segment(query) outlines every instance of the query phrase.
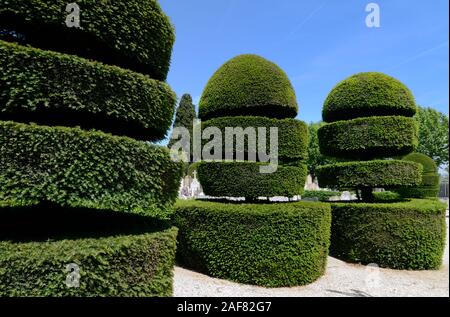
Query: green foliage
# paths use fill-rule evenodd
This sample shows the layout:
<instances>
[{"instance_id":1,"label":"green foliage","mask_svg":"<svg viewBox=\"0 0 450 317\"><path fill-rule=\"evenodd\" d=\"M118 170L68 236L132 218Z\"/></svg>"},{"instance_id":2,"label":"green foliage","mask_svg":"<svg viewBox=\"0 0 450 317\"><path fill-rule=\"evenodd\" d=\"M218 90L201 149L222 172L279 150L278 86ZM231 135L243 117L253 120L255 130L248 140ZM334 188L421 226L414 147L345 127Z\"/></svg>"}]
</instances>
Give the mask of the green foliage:
<instances>
[{"instance_id":1,"label":"green foliage","mask_svg":"<svg viewBox=\"0 0 450 317\"><path fill-rule=\"evenodd\" d=\"M397 201L401 200L401 196L398 193L390 191L385 191L381 192L375 192L373 193L374 197L374 201L378 202L382 202Z\"/></svg>"},{"instance_id":2,"label":"green foliage","mask_svg":"<svg viewBox=\"0 0 450 317\"><path fill-rule=\"evenodd\" d=\"M181 166L177 163L172 162L167 149L124 137L117 137L95 131L87 132L77 128L49 127L0 121L0 194L0 201L9 201L11 205L28 206L47 201L63 206L93 208L140 214L163 218L167 217L170 210L167 208L176 200L181 174Z\"/></svg>"},{"instance_id":3,"label":"green foliage","mask_svg":"<svg viewBox=\"0 0 450 317\"><path fill-rule=\"evenodd\" d=\"M415 150L418 144L418 129L417 124L413 118L398 116L387 116L385 117L379 117L361 118L344 121L338 121L324 126L319 129L320 151L325 155L343 158L357 159L355 158L368 159L395 156L407 154Z\"/></svg>"},{"instance_id":4,"label":"green foliage","mask_svg":"<svg viewBox=\"0 0 450 317\"><path fill-rule=\"evenodd\" d=\"M62 0L9 0L0 4L0 27L21 34L27 44L49 50L65 52L119 66L150 75L150 77L160 80L165 80L169 67L173 44L175 39L174 30L169 19L162 11L156 0L130 0L126 1L116 0L105 1L99 0L77 0L80 10L81 29L68 28L65 24L67 15L66 6L69 2Z\"/></svg>"},{"instance_id":5,"label":"green foliage","mask_svg":"<svg viewBox=\"0 0 450 317\"><path fill-rule=\"evenodd\" d=\"M416 186L420 184L421 180L422 166L414 162L398 160L374 160L363 162L349 162L332 164L319 167L317 171L319 179L319 184L321 187L354 188L394 188L402 186Z\"/></svg>"},{"instance_id":6,"label":"green foliage","mask_svg":"<svg viewBox=\"0 0 450 317\"><path fill-rule=\"evenodd\" d=\"M411 117L416 114L417 108L414 98L410 90L403 84L399 81L389 76L382 73L372 72L356 74L340 82L331 92L328 96L324 104L323 111L323 117L324 121L329 122L352 119L360 117L381 116L390 116L395 115Z\"/></svg>"},{"instance_id":7,"label":"green foliage","mask_svg":"<svg viewBox=\"0 0 450 317\"><path fill-rule=\"evenodd\" d=\"M147 296L172 296L172 280L176 246L177 229L173 227L162 231L135 235L125 235L110 237L77 239L71 240L19 242L7 241L0 241L0 296L57 296L78 296L82 297L101 296ZM67 265L73 263L80 267L80 283L78 288L70 288L66 286L66 279L69 273L66 269Z\"/></svg>"},{"instance_id":8,"label":"green foliage","mask_svg":"<svg viewBox=\"0 0 450 317\"><path fill-rule=\"evenodd\" d=\"M313 282L324 273L328 254L331 214L329 205L322 203L308 203L302 202L279 204L241 204L193 201L180 201L175 205L174 222L179 229L179 241L177 257L182 264L215 277L227 279L242 283L271 287L303 285Z\"/></svg>"},{"instance_id":9,"label":"green foliage","mask_svg":"<svg viewBox=\"0 0 450 317\"><path fill-rule=\"evenodd\" d=\"M337 191L316 190L315 190L305 190L304 194L302 195L302 199L307 198L318 198L318 200L322 202L326 202L330 200L330 198L341 195L341 193Z\"/></svg>"},{"instance_id":10,"label":"green foliage","mask_svg":"<svg viewBox=\"0 0 450 317\"><path fill-rule=\"evenodd\" d=\"M248 115L259 116L263 116L273 118L294 118L297 114L298 108L295 93L291 84L286 74L276 65L259 56L253 55L241 55L232 59L219 68L209 81L203 92L200 102L199 109L199 117L203 120L224 116Z\"/></svg>"},{"instance_id":11,"label":"green foliage","mask_svg":"<svg viewBox=\"0 0 450 317\"><path fill-rule=\"evenodd\" d=\"M190 148L191 157L190 159L192 162L192 145L193 127L193 123L197 116L196 114L195 107L192 102L192 97L188 94L184 94L181 99L179 106L176 112L175 122L174 120L173 128L182 127L186 128L189 132L191 137ZM174 138L171 138L168 144L169 150L175 142L179 141ZM187 144L183 144L183 148L187 146Z\"/></svg>"},{"instance_id":12,"label":"green foliage","mask_svg":"<svg viewBox=\"0 0 450 317\"><path fill-rule=\"evenodd\" d=\"M413 200L408 202L371 204L353 203L332 203L332 233L330 254L346 261L359 262L364 264L375 263L382 267L387 267L397 269L412 269L419 270L440 269L445 246L446 228L445 214L446 210L446 205L437 201L429 200Z\"/></svg>"},{"instance_id":13,"label":"green foliage","mask_svg":"<svg viewBox=\"0 0 450 317\"><path fill-rule=\"evenodd\" d=\"M244 197L251 200L260 197L271 197L278 196L291 197L303 194L307 170L305 164L297 163L290 165L280 165L275 173L266 174L260 173L260 167L263 163L247 162L202 162L198 167L198 172L199 180L206 195L218 197Z\"/></svg>"},{"instance_id":14,"label":"green foliage","mask_svg":"<svg viewBox=\"0 0 450 317\"><path fill-rule=\"evenodd\" d=\"M449 163L449 119L447 115L430 108L425 108L419 107L419 110L415 118L419 124L419 144L417 152L422 153L432 158L436 163L440 167Z\"/></svg>"},{"instance_id":15,"label":"green foliage","mask_svg":"<svg viewBox=\"0 0 450 317\"><path fill-rule=\"evenodd\" d=\"M411 153L403 158L403 160L408 161L419 163L423 166L422 182L419 186L411 188L402 188L398 189L398 193L403 197L410 198L436 198L438 195L440 190L439 181L439 175L437 171L437 167L434 161L429 157L423 154L419 153Z\"/></svg>"},{"instance_id":16,"label":"green foliage","mask_svg":"<svg viewBox=\"0 0 450 317\"><path fill-rule=\"evenodd\" d=\"M257 117L245 116L243 117L226 117L216 118L202 122L202 130L211 127L217 127L222 133L222 142L223 146L222 150L225 154L225 133L227 127L233 128L238 127L245 129L249 127L254 129L257 135L255 137L255 148L256 154L258 149L258 145L260 141L258 137L258 128L262 127L266 128L266 149L270 152L270 128L278 128L278 158L283 161L301 160L307 158L307 150L308 130L306 124L301 121L293 119L273 119L262 117ZM246 158L248 151L248 137L245 137L245 142L244 151ZM208 139L203 141L206 145L210 140ZM234 148L234 153L236 153L236 148Z\"/></svg>"},{"instance_id":17,"label":"green foliage","mask_svg":"<svg viewBox=\"0 0 450 317\"><path fill-rule=\"evenodd\" d=\"M308 172L315 181L317 175L316 171L319 166L324 165L331 164L337 161L331 157L327 157L321 153L319 145L318 132L319 128L320 128L326 124L322 122L316 123L310 123L308 126L309 136L308 157L306 161L307 162Z\"/></svg>"},{"instance_id":18,"label":"green foliage","mask_svg":"<svg viewBox=\"0 0 450 317\"><path fill-rule=\"evenodd\" d=\"M0 67L2 71L0 78L0 119L40 123L50 125L81 126L85 128L94 128L120 135L125 135L144 140L159 140L165 137L166 131L170 126L176 100L175 94L166 83L156 81L140 74L73 56L36 49L0 41Z\"/></svg>"}]
</instances>

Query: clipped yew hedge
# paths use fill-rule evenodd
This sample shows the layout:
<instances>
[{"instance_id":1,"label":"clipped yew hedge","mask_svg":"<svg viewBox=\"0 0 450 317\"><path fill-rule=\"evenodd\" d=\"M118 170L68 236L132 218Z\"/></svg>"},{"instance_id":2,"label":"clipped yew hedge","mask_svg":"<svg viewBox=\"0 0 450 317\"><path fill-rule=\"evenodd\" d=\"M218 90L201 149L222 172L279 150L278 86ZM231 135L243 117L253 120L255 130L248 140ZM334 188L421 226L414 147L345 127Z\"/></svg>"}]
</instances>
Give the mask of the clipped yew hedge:
<instances>
[{"instance_id":1,"label":"clipped yew hedge","mask_svg":"<svg viewBox=\"0 0 450 317\"><path fill-rule=\"evenodd\" d=\"M258 128L262 127L266 129L266 153L270 152L270 128L276 128L278 131L278 157L282 160L299 160L306 159L308 154L307 150L308 144L308 129L306 124L301 121L293 119L273 119L262 117L242 116L244 117L226 117L216 118L202 122L202 130L212 127L220 129L222 135L223 153L225 153L225 136L226 128L240 127L245 130L247 127L253 128L256 134L255 143L255 149L258 154L258 145L260 141L258 137ZM248 137L245 137L245 143L244 152L247 157L248 151ZM205 144L210 140L202 140ZM233 147L234 153L236 153L236 147ZM234 141L236 145L236 137Z\"/></svg>"},{"instance_id":2,"label":"clipped yew hedge","mask_svg":"<svg viewBox=\"0 0 450 317\"><path fill-rule=\"evenodd\" d=\"M0 121L0 201L8 201L12 204L26 205L35 205L46 200L62 206L111 210L119 212L133 213L162 218L167 218L170 211L169 206L176 200L181 174L181 166L177 163L172 162L167 149L124 137L118 137L95 131L86 132L78 128L51 127Z\"/></svg>"},{"instance_id":3,"label":"clipped yew hedge","mask_svg":"<svg viewBox=\"0 0 450 317\"><path fill-rule=\"evenodd\" d=\"M321 153L328 156L344 158L370 158L396 156L407 154L415 150L418 145L418 127L416 122L413 118L398 116L388 116L384 117L378 117L360 118L351 120L334 122L321 127L318 132L320 149Z\"/></svg>"},{"instance_id":4,"label":"clipped yew hedge","mask_svg":"<svg viewBox=\"0 0 450 317\"><path fill-rule=\"evenodd\" d=\"M199 180L206 195L217 197L243 197L255 199L259 197L271 197L278 196L291 197L303 194L307 171L306 165L301 163L294 163L291 165L279 165L276 172L266 174L260 173L260 167L263 163L249 162L202 162L198 165L198 169Z\"/></svg>"},{"instance_id":5,"label":"clipped yew hedge","mask_svg":"<svg viewBox=\"0 0 450 317\"><path fill-rule=\"evenodd\" d=\"M126 135L134 138L153 141L163 139L171 124L176 102L176 95L166 83L153 80L146 76L116 67L105 65L74 56L36 49L0 41L0 67L3 73L0 79L0 119L39 123L51 125L80 126L84 128L94 128L120 135Z\"/></svg>"},{"instance_id":6,"label":"clipped yew hedge","mask_svg":"<svg viewBox=\"0 0 450 317\"><path fill-rule=\"evenodd\" d=\"M422 270L439 269L442 264L442 259L444 252L446 233L446 223L445 219L446 205L436 200L412 200L408 202L386 203L332 203L332 229L330 253L333 256L349 262L357 262L365 264L375 263L382 267L387 267L395 269L407 269Z\"/></svg>"},{"instance_id":7,"label":"clipped yew hedge","mask_svg":"<svg viewBox=\"0 0 450 317\"><path fill-rule=\"evenodd\" d=\"M371 161L362 161L338 163L329 165L320 166L317 171L320 187L343 188L359 188L363 187L378 188L392 188L403 186L416 186L420 184L422 177L422 168L420 164L413 162L398 160L375 160Z\"/></svg>"},{"instance_id":8,"label":"clipped yew hedge","mask_svg":"<svg viewBox=\"0 0 450 317\"><path fill-rule=\"evenodd\" d=\"M322 115L325 122L331 122L352 119L360 117L383 116L390 116L394 115L410 117L415 115L417 108L414 98L410 90L406 86L396 79L382 73L374 72L356 74L342 81L336 85L328 96L324 103Z\"/></svg>"},{"instance_id":9,"label":"clipped yew hedge","mask_svg":"<svg viewBox=\"0 0 450 317\"><path fill-rule=\"evenodd\" d=\"M112 0L108 1L96 0L76 0L80 8L80 21L81 29L69 28L65 25L66 17L70 14L66 11L66 7L70 2L63 0L9 0L0 4L0 28L11 32L2 32L2 38L6 38L8 34L15 40L20 40L35 47L81 56L126 68L142 73L159 80L165 80L169 69L171 53L175 38L174 31L169 19L162 11L159 4L156 0ZM13 33L20 36L12 36Z\"/></svg>"},{"instance_id":10,"label":"clipped yew hedge","mask_svg":"<svg viewBox=\"0 0 450 317\"><path fill-rule=\"evenodd\" d=\"M329 204L296 202L297 203L259 204L243 204L197 201L179 201L175 206L174 223L180 229L177 256L180 264L215 277L227 279L242 283L271 287L303 285L313 282L324 273L328 254L331 215Z\"/></svg>"},{"instance_id":11,"label":"clipped yew hedge","mask_svg":"<svg viewBox=\"0 0 450 317\"><path fill-rule=\"evenodd\" d=\"M173 271L176 248L177 229L173 227L161 231L131 235L124 235L105 237L23 242L18 243L6 240L0 240L0 296L18 296L35 297L50 296L54 297L67 296L94 297L101 296L112 297L171 296ZM70 273L66 271L67 265L72 264L77 264L80 270L79 287L68 287L65 282Z\"/></svg>"},{"instance_id":12,"label":"clipped yew hedge","mask_svg":"<svg viewBox=\"0 0 450 317\"><path fill-rule=\"evenodd\" d=\"M285 72L275 64L257 55L240 55L227 62L216 71L207 84L202 95L199 106L199 117L203 120L205 120L217 117L250 115L251 116L261 116L273 118L293 118L297 115L298 107L294 90Z\"/></svg>"}]
</instances>

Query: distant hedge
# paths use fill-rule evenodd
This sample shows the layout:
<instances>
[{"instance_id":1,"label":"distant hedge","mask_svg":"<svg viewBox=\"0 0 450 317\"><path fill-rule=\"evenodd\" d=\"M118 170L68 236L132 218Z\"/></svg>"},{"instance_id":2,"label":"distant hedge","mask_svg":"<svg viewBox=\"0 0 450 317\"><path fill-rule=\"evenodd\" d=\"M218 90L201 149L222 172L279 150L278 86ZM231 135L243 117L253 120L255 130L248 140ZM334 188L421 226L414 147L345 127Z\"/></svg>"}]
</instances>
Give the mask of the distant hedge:
<instances>
[{"instance_id":1,"label":"distant hedge","mask_svg":"<svg viewBox=\"0 0 450 317\"><path fill-rule=\"evenodd\" d=\"M134 138L152 141L160 140L164 138L172 120L177 96L166 83L153 80L140 74L73 56L36 49L0 41L0 67L3 73L0 79L0 119L40 123L50 125L81 126L85 128L94 128L120 135L126 135Z\"/></svg>"},{"instance_id":2,"label":"distant hedge","mask_svg":"<svg viewBox=\"0 0 450 317\"><path fill-rule=\"evenodd\" d=\"M225 132L227 127L240 127L245 130L248 127L254 128L257 137L259 127L266 127L266 153L270 152L270 128L278 128L278 157L282 160L301 160L307 158L308 138L308 129L306 124L301 121L293 119L273 119L262 117L256 117L246 116L244 117L226 117L216 118L202 122L202 130L211 127L215 127L220 129L222 133L223 153L225 153ZM248 149L248 139L246 138L244 151L247 157ZM256 154L258 151L259 138L255 138ZM211 140L203 140L204 144ZM232 148L236 151L236 146Z\"/></svg>"},{"instance_id":3,"label":"distant hedge","mask_svg":"<svg viewBox=\"0 0 450 317\"><path fill-rule=\"evenodd\" d=\"M333 219L332 224L332 235L330 251L331 255L350 262L360 262L364 264L375 263L382 267L401 269L427 270L440 268L444 252L446 233L446 223L445 219L446 205L437 201L429 200L413 200L409 202L369 204L353 203L332 203L332 210Z\"/></svg>"},{"instance_id":4,"label":"distant hedge","mask_svg":"<svg viewBox=\"0 0 450 317\"><path fill-rule=\"evenodd\" d=\"M439 195L440 187L440 179L437 166L432 158L420 153L411 153L403 158L404 162L405 161L415 162L423 166L422 181L419 186L415 187L400 188L396 191L403 197L408 198L435 198Z\"/></svg>"},{"instance_id":5,"label":"distant hedge","mask_svg":"<svg viewBox=\"0 0 450 317\"><path fill-rule=\"evenodd\" d=\"M280 165L275 173L267 174L261 174L259 168L261 163L247 162L201 162L198 167L199 180L206 195L218 197L242 197L251 198L280 196L289 197L303 194L307 170L306 165L299 163L290 166L284 165Z\"/></svg>"},{"instance_id":6,"label":"distant hedge","mask_svg":"<svg viewBox=\"0 0 450 317\"><path fill-rule=\"evenodd\" d=\"M82 296L124 296L128 297L141 296L171 296L173 270L176 248L177 228L171 228L163 231L133 235L122 235L111 237L64 240L41 242L27 242L17 243L9 241L0 241L0 296L39 296ZM70 288L65 284L69 273L66 266L73 263L79 266L80 272L79 288Z\"/></svg>"},{"instance_id":7,"label":"distant hedge","mask_svg":"<svg viewBox=\"0 0 450 317\"><path fill-rule=\"evenodd\" d=\"M293 118L297 115L298 107L294 90L285 72L275 64L263 58L256 55L241 55L232 59L219 68L211 78L204 89L199 106L199 117L203 120L219 117L228 116L263 116L273 118Z\"/></svg>"},{"instance_id":8,"label":"distant hedge","mask_svg":"<svg viewBox=\"0 0 450 317\"><path fill-rule=\"evenodd\" d=\"M418 145L418 127L416 122L413 118L398 116L388 116L384 117L379 117L361 118L345 121L340 121L328 124L318 130L320 150L322 154L335 157L348 158L377 158L403 155L414 151Z\"/></svg>"},{"instance_id":9,"label":"distant hedge","mask_svg":"<svg viewBox=\"0 0 450 317\"><path fill-rule=\"evenodd\" d=\"M121 212L133 213L163 218L167 218L169 211L168 207L174 202L177 196L181 174L181 164L172 162L167 149L124 137L117 137L95 131L87 132L77 128L49 127L0 121L0 195L0 200L23 206L34 205L44 201L48 201L64 206L111 210Z\"/></svg>"},{"instance_id":10,"label":"distant hedge","mask_svg":"<svg viewBox=\"0 0 450 317\"><path fill-rule=\"evenodd\" d=\"M302 195L302 199L307 198L317 198L319 201L326 202L330 200L330 198L337 196L341 197L341 192L336 191L320 190L305 190L305 191Z\"/></svg>"},{"instance_id":11,"label":"distant hedge","mask_svg":"<svg viewBox=\"0 0 450 317\"><path fill-rule=\"evenodd\" d=\"M406 86L396 79L382 73L372 72L355 74L337 84L328 96L324 104L323 111L323 121L330 122L352 119L360 117L381 116L390 116L394 115L410 117L415 115L417 108L414 98L410 90Z\"/></svg>"},{"instance_id":12,"label":"distant hedge","mask_svg":"<svg viewBox=\"0 0 450 317\"><path fill-rule=\"evenodd\" d=\"M48 50L58 51L100 61L147 74L151 77L160 80L165 80L169 69L170 59L175 38L174 31L169 19L162 11L156 0L130 0L126 1L112 0L108 1L96 0L76 0L80 8L80 19L81 29L69 28L65 25L66 18L69 14L66 10L66 5L70 3L64 0L8 0L0 5L0 28L20 35L22 41L33 46ZM6 38L9 32L2 32L0 38ZM10 35L12 41L18 39Z\"/></svg>"},{"instance_id":13,"label":"distant hedge","mask_svg":"<svg viewBox=\"0 0 450 317\"><path fill-rule=\"evenodd\" d=\"M403 186L416 186L420 184L421 180L422 167L417 163L398 160L375 160L371 161L336 163L336 164L320 166L317 171L320 187L355 188L367 187L376 188L393 188Z\"/></svg>"},{"instance_id":14,"label":"distant hedge","mask_svg":"<svg viewBox=\"0 0 450 317\"><path fill-rule=\"evenodd\" d=\"M328 254L331 215L329 205L321 203L248 204L219 203L195 201L180 201L175 205L174 222L179 229L179 240L177 256L181 264L215 277L228 279L241 283L272 287L303 285L313 282L324 273Z\"/></svg>"}]
</instances>

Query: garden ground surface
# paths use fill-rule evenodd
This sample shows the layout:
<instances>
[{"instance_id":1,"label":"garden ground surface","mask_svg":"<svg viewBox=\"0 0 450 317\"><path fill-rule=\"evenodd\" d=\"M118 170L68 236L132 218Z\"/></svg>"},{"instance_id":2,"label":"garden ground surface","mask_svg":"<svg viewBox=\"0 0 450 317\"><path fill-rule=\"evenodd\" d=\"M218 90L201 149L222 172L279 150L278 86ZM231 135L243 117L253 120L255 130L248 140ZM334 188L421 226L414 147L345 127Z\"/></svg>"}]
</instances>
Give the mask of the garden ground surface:
<instances>
[{"instance_id":1,"label":"garden ground surface","mask_svg":"<svg viewBox=\"0 0 450 317\"><path fill-rule=\"evenodd\" d=\"M181 297L300 297L333 297L340 296L373 297L384 296L388 297L425 296L436 296L449 297L449 234L448 230L449 220L447 215L447 242L443 265L439 271L411 271L384 269L379 269L353 264L348 264L329 256L326 274L310 285L298 287L270 289L261 287L240 284L213 278L178 267L175 268L174 287L174 297Z\"/></svg>"}]
</instances>

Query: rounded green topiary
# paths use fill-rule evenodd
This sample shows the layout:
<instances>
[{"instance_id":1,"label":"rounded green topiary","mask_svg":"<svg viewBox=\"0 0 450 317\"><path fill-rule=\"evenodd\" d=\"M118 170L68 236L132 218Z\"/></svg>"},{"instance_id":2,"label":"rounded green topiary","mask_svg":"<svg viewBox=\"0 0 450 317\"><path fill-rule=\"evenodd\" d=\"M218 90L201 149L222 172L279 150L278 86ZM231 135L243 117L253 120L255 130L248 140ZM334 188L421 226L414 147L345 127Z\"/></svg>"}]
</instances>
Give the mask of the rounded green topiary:
<instances>
[{"instance_id":1,"label":"rounded green topiary","mask_svg":"<svg viewBox=\"0 0 450 317\"><path fill-rule=\"evenodd\" d=\"M329 245L331 214L329 204L300 202L271 204L245 204L192 201L180 201L175 206L174 223L180 230L177 257L182 264L215 277L228 279L238 282L270 287L283 287L308 284L318 279L325 271Z\"/></svg>"},{"instance_id":2,"label":"rounded green topiary","mask_svg":"<svg viewBox=\"0 0 450 317\"><path fill-rule=\"evenodd\" d=\"M77 0L76 4L80 7L80 28L70 28L66 26L65 21L70 12L66 12L66 7L70 2L63 0L12 0L0 3L0 37L7 40L23 42L39 48L72 54L133 70L147 75L158 80L165 80L169 69L171 55L175 37L173 28L168 17L164 14L156 0L111 0L107 1L99 0Z\"/></svg>"},{"instance_id":3,"label":"rounded green topiary","mask_svg":"<svg viewBox=\"0 0 450 317\"><path fill-rule=\"evenodd\" d=\"M198 167L199 180L206 195L218 197L242 197L256 199L259 197L269 197L280 196L291 197L303 194L307 172L306 165L299 163L288 165L282 165L278 166L276 172L265 174L260 172L261 163L249 162L202 162Z\"/></svg>"},{"instance_id":4,"label":"rounded green topiary","mask_svg":"<svg viewBox=\"0 0 450 317\"><path fill-rule=\"evenodd\" d=\"M248 128L253 128L256 133L254 140L256 152L258 150L258 146L261 136L257 134L259 128L266 128L266 151L270 152L270 128L274 128L278 129L278 158L282 163L306 159L307 155L308 139L308 129L306 124L301 121L293 119L273 119L262 117L242 116L244 117L221 117L202 122L202 130L204 131L209 128L217 128L221 131L223 138L222 142L223 146L222 150L225 154L225 141L227 128L233 128L237 127L242 128L243 132ZM247 158L249 148L248 139L248 135L245 135L244 149L245 157ZM208 143L207 140L203 140L204 144ZM236 147L234 147L234 153L236 155ZM236 135L234 137L236 143Z\"/></svg>"},{"instance_id":5,"label":"rounded green topiary","mask_svg":"<svg viewBox=\"0 0 450 317\"><path fill-rule=\"evenodd\" d=\"M232 59L219 68L211 78L204 89L200 102L199 109L199 117L203 120L224 116L248 115L269 117L274 118L294 118L297 114L298 109L295 92L286 74L275 64L263 58L256 55L241 55Z\"/></svg>"},{"instance_id":6,"label":"rounded green topiary","mask_svg":"<svg viewBox=\"0 0 450 317\"><path fill-rule=\"evenodd\" d=\"M169 217L171 211L170 206L177 197L181 172L180 164L172 161L166 148L148 144L125 137L118 137L95 131L86 132L78 128L50 127L0 121L0 202L6 201L7 205L32 206L44 202L52 202L59 206L64 206L116 211L123 213L133 213L165 219Z\"/></svg>"},{"instance_id":7,"label":"rounded green topiary","mask_svg":"<svg viewBox=\"0 0 450 317\"><path fill-rule=\"evenodd\" d=\"M384 117L377 117L359 118L351 120L339 121L325 125L319 129L318 133L320 149L321 153L328 156L352 159L369 159L403 155L414 151L418 145L418 127L416 122L413 118L398 116L388 116Z\"/></svg>"},{"instance_id":8,"label":"rounded green topiary","mask_svg":"<svg viewBox=\"0 0 450 317\"><path fill-rule=\"evenodd\" d=\"M413 200L409 202L361 204L355 203L332 203L332 229L330 255L346 261L357 262L365 264L374 263L382 267L387 267L397 269L407 269L422 270L439 269L442 264L442 259L444 252L446 232L446 223L445 219L446 205L440 202L431 200Z\"/></svg>"},{"instance_id":9,"label":"rounded green topiary","mask_svg":"<svg viewBox=\"0 0 450 317\"><path fill-rule=\"evenodd\" d=\"M415 115L417 108L414 98L410 90L403 84L399 81L382 73L371 72L356 74L340 82L329 94L324 104L323 111L323 121L330 122L352 119L360 117L381 116L390 116L395 115L411 117Z\"/></svg>"},{"instance_id":10,"label":"rounded green topiary","mask_svg":"<svg viewBox=\"0 0 450 317\"><path fill-rule=\"evenodd\" d=\"M124 135L148 141L155 141L163 139L171 123L177 96L166 83L151 79L147 76L113 66L109 66L74 56L32 48L0 41L0 67L3 73L0 79L0 120L13 120L21 122L32 122L49 125L80 126L85 129L94 128L120 135Z\"/></svg>"},{"instance_id":11,"label":"rounded green topiary","mask_svg":"<svg viewBox=\"0 0 450 317\"><path fill-rule=\"evenodd\" d=\"M401 188L396 191L403 197L408 198L435 198L438 196L440 188L439 185L439 180L440 180L437 166L433 159L424 154L418 153L411 153L403 158L404 161L408 161L417 163L423 166L422 181L419 186L411 188Z\"/></svg>"}]
</instances>

